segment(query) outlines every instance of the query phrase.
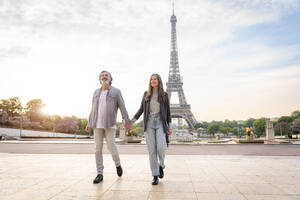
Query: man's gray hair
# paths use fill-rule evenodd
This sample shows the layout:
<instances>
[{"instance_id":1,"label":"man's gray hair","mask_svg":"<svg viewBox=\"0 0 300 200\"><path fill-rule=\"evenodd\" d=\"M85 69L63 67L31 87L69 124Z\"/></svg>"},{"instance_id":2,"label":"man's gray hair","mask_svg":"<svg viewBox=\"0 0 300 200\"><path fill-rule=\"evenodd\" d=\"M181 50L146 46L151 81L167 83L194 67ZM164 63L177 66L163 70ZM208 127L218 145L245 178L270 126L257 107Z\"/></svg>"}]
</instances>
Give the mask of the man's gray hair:
<instances>
[{"instance_id":1,"label":"man's gray hair","mask_svg":"<svg viewBox=\"0 0 300 200\"><path fill-rule=\"evenodd\" d=\"M107 71L104 70L100 72L99 77L100 82L102 80L100 78L102 73L108 73L111 79L110 84L111 86L113 79L111 73Z\"/></svg>"}]
</instances>

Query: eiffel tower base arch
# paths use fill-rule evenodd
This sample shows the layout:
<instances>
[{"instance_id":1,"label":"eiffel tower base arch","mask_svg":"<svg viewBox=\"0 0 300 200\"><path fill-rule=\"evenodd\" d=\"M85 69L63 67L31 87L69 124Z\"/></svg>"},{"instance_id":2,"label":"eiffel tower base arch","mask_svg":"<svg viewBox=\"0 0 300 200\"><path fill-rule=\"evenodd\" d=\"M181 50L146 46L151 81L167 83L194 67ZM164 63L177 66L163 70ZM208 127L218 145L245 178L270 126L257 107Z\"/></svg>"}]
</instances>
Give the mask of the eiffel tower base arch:
<instances>
[{"instance_id":1,"label":"eiffel tower base arch","mask_svg":"<svg viewBox=\"0 0 300 200\"><path fill-rule=\"evenodd\" d=\"M187 110L183 112L181 111L176 111L176 109L172 109L171 107L171 118L180 118L184 119L187 123L189 127L189 130L194 131L195 129L195 125L197 122L194 118L194 117L191 111Z\"/></svg>"}]
</instances>

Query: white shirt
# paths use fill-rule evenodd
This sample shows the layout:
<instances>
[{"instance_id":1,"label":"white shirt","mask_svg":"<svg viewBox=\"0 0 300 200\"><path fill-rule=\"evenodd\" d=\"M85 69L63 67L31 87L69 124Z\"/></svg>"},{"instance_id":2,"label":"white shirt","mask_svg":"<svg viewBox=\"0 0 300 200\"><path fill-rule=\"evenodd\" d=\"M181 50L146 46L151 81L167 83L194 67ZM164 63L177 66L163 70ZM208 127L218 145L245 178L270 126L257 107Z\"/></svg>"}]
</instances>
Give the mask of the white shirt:
<instances>
[{"instance_id":1,"label":"white shirt","mask_svg":"<svg viewBox=\"0 0 300 200\"><path fill-rule=\"evenodd\" d=\"M102 90L99 98L98 107L98 114L97 119L96 128L104 128L106 123L106 98L108 90Z\"/></svg>"},{"instance_id":2,"label":"white shirt","mask_svg":"<svg viewBox=\"0 0 300 200\"><path fill-rule=\"evenodd\" d=\"M98 107L98 114L97 119L96 128L105 128L106 120L107 120L106 117L106 98L108 91L109 90L102 90L99 98ZM112 126L114 127L109 127L112 128L116 128L116 126Z\"/></svg>"}]
</instances>

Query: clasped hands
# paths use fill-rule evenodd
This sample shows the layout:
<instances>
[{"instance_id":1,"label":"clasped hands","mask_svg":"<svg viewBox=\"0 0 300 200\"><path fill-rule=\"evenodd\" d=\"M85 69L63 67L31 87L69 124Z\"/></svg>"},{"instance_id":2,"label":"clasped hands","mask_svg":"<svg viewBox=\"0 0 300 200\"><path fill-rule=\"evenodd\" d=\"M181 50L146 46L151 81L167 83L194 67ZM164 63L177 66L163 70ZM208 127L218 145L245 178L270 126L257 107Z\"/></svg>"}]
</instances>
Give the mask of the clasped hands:
<instances>
[{"instance_id":1,"label":"clasped hands","mask_svg":"<svg viewBox=\"0 0 300 200\"><path fill-rule=\"evenodd\" d=\"M131 124L126 124L124 125L126 130L126 131L130 131L131 127Z\"/></svg>"}]
</instances>

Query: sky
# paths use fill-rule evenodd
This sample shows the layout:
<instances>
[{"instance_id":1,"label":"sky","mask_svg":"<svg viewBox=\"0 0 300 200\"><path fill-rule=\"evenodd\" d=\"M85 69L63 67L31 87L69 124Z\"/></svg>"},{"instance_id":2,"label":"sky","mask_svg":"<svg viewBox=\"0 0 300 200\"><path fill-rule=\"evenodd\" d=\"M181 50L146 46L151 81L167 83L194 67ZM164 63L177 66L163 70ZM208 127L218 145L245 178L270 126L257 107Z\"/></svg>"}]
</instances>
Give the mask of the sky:
<instances>
[{"instance_id":1,"label":"sky","mask_svg":"<svg viewBox=\"0 0 300 200\"><path fill-rule=\"evenodd\" d=\"M138 110L143 93L147 88L151 73L160 73L165 84L168 77L170 52L172 0L88 0L82 1L60 0L0 0L0 98L20 97L24 106L30 99L41 98L47 106L43 111L50 114L71 115L87 118L90 111L93 92L99 87L98 74L103 70L110 71L114 79L113 86L121 90L130 118ZM200 121L225 120L245 120L249 118L270 117L280 117L300 108L300 0L224 0L220 1L206 0L175 0L175 14L177 18L177 36L180 72L184 83L183 87L186 98L196 119ZM172 98L170 102L175 103L176 98Z\"/></svg>"}]
</instances>

